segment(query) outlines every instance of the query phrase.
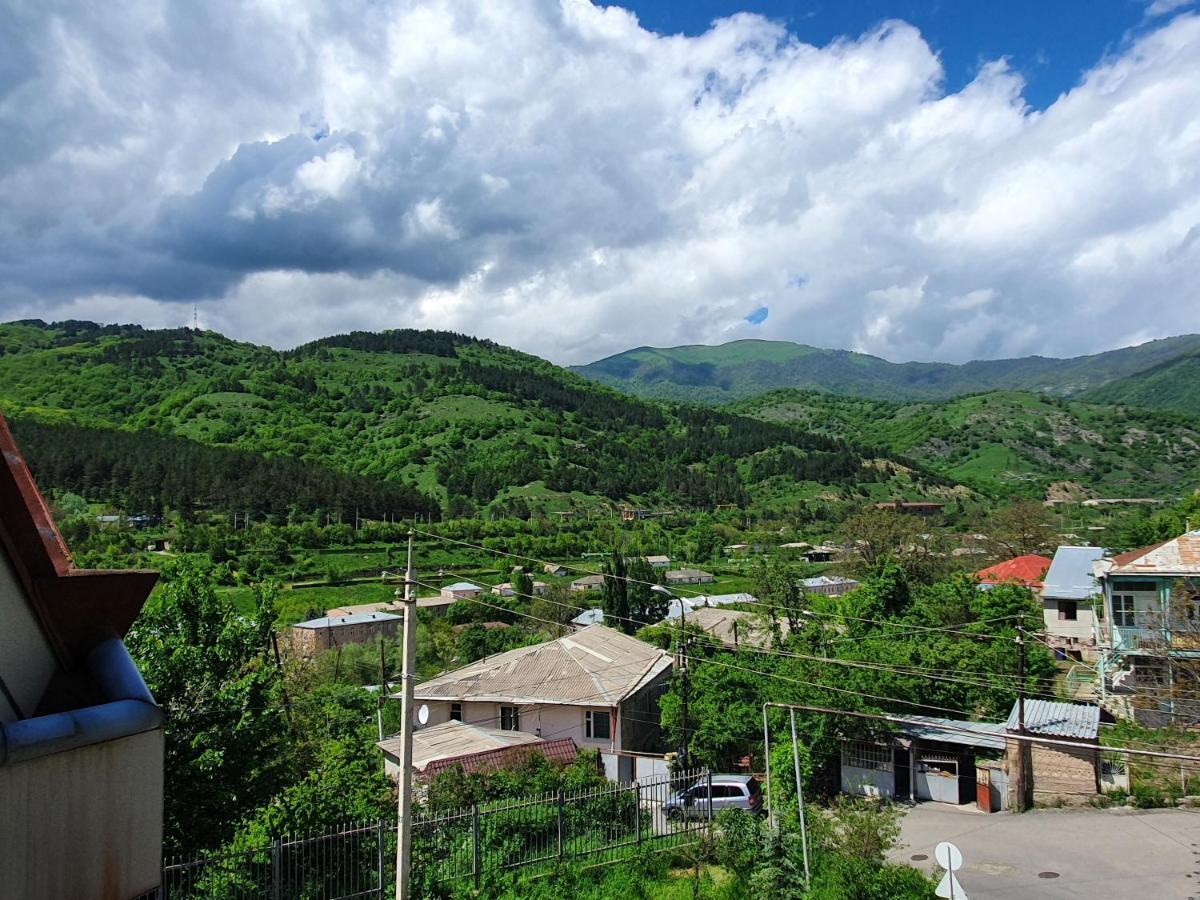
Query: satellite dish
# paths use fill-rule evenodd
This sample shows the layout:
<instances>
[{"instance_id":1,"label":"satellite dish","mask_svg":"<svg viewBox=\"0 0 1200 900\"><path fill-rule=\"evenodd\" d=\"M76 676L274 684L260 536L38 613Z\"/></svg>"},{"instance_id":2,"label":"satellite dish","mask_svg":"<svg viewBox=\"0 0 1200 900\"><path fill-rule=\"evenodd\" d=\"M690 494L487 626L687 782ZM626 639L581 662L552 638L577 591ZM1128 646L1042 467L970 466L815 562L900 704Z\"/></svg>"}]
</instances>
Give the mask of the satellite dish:
<instances>
[{"instance_id":1,"label":"satellite dish","mask_svg":"<svg viewBox=\"0 0 1200 900\"><path fill-rule=\"evenodd\" d=\"M429 708L427 704L422 704L417 711L417 719L419 724L423 726L427 724L429 719Z\"/></svg>"}]
</instances>

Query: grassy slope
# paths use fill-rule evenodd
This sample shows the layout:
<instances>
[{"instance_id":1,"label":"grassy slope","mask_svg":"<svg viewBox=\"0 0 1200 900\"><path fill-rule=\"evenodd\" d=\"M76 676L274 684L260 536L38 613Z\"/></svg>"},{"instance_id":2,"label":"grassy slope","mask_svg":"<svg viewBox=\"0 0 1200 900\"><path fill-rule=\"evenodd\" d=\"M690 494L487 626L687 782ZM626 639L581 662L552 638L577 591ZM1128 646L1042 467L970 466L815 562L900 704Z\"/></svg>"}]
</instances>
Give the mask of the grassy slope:
<instances>
[{"instance_id":1,"label":"grassy slope","mask_svg":"<svg viewBox=\"0 0 1200 900\"><path fill-rule=\"evenodd\" d=\"M1042 357L971 362L961 365L934 363L892 363L877 357L840 350L826 350L787 342L739 341L717 346L688 346L665 349L642 347L576 368L582 375L641 396L719 403L746 398L777 388L797 388L902 402L939 400L961 395L998 389L1041 391L1068 396L1147 370L1200 348L1200 335L1187 335L1074 359L1053 359Z\"/></svg>"},{"instance_id":2,"label":"grassy slope","mask_svg":"<svg viewBox=\"0 0 1200 900\"><path fill-rule=\"evenodd\" d=\"M1127 404L1132 406L1163 409L1200 416L1200 353L1194 353L1161 364L1148 370L1101 386L1085 393L1085 398L1098 403Z\"/></svg>"},{"instance_id":3,"label":"grassy slope","mask_svg":"<svg viewBox=\"0 0 1200 900\"><path fill-rule=\"evenodd\" d=\"M807 429L820 430L870 446L879 446L907 455L952 479L985 491L1039 493L1054 482L1079 482L1095 495L1176 496L1200 484L1200 428L1183 416L1144 410L1132 410L1020 392L994 392L960 398L940 404L897 404L800 391L777 391L732 405L739 412L771 420L793 422Z\"/></svg>"},{"instance_id":4,"label":"grassy slope","mask_svg":"<svg viewBox=\"0 0 1200 900\"><path fill-rule=\"evenodd\" d=\"M531 453L551 462L570 456L572 465L604 466L612 453L631 446L652 462L662 462L664 436L687 434L688 427L677 415L622 396L542 360L486 342L440 335L441 347L395 351L363 349L364 341L322 341L290 353L233 341L211 332L152 332L68 323L52 326L14 322L0 326L0 411L102 426L157 430L212 444L309 459L345 471L408 482L445 501L448 492L438 473L438 460L452 458L460 471L467 462L482 469L495 468L514 455ZM500 499L521 498L553 509L603 500L585 490L554 491L537 478L502 486ZM562 403L541 394L520 396L524 381L511 389L481 387L464 369L474 364L492 372L514 372L568 396ZM813 485L796 483L770 488L777 497L813 495ZM599 422L586 407L571 409L572 397L607 405L608 418ZM635 423L647 415L665 421L662 428L644 429ZM905 476L889 490L911 494L915 484ZM737 423L712 427L739 430Z\"/></svg>"}]
</instances>

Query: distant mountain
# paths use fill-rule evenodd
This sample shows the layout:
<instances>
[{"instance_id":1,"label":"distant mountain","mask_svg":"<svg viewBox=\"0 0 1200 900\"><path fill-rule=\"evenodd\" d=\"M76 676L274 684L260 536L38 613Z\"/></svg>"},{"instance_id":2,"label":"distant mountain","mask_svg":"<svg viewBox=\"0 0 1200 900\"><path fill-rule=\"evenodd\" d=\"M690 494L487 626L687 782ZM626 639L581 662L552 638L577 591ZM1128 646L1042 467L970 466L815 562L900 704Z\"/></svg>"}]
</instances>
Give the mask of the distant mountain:
<instances>
[{"instance_id":1,"label":"distant mountain","mask_svg":"<svg viewBox=\"0 0 1200 900\"><path fill-rule=\"evenodd\" d=\"M175 505L186 494L200 506L218 501L185 481L190 472L171 461L177 458L221 474L244 457L199 453L192 444L257 453L255 459L289 457L311 465L273 468L300 479L322 471L382 481L399 488L404 510L419 509L425 497L451 515L526 515L533 511L593 510L614 500L655 508L710 509L721 503L788 509L818 496L861 503L865 498L950 491L954 487L902 463L887 466L842 439L719 410L647 402L596 384L541 359L465 335L406 330L333 336L287 352L235 341L209 331L26 321L0 325L0 411L43 425L31 465L53 477L52 485L94 496L121 492L129 503ZM242 512L277 515L278 498L259 479L257 492L237 501ZM160 438L140 444L112 435L113 429ZM153 449L153 465L132 465L131 456ZM349 479L347 491L366 482Z\"/></svg>"},{"instance_id":2,"label":"distant mountain","mask_svg":"<svg viewBox=\"0 0 1200 900\"><path fill-rule=\"evenodd\" d=\"M1200 425L1191 417L1180 414L1095 404L1028 392L994 392L957 398L937 403L900 404L794 390L779 390L729 405L732 411L828 434L901 454L950 479L992 495L1012 494L1093 497L1150 496L1168 498L1188 493L1200 483Z\"/></svg>"},{"instance_id":3,"label":"distant mountain","mask_svg":"<svg viewBox=\"0 0 1200 900\"><path fill-rule=\"evenodd\" d=\"M1163 366L1200 351L1200 335L1185 335L1083 357L1057 359L1037 356L1015 359L975 361L964 364L932 363L893 363L877 357L843 350L828 350L788 342L745 340L714 346L695 345L664 349L643 346L574 369L584 376L641 397L724 403L782 388L795 388L899 402L932 401L993 390L1021 390L1071 396Z\"/></svg>"},{"instance_id":4,"label":"distant mountain","mask_svg":"<svg viewBox=\"0 0 1200 900\"><path fill-rule=\"evenodd\" d=\"M1193 353L1168 360L1141 372L1109 382L1080 394L1081 398L1100 403L1108 403L1160 409L1200 415L1200 353Z\"/></svg>"}]
</instances>

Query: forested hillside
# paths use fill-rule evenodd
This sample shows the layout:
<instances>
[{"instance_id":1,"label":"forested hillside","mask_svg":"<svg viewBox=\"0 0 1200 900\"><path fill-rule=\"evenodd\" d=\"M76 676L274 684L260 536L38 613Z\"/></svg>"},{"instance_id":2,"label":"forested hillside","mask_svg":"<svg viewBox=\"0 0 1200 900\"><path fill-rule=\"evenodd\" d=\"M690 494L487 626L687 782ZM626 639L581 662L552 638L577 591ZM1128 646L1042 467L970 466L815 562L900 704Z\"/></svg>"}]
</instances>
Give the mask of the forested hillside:
<instances>
[{"instance_id":1,"label":"forested hillside","mask_svg":"<svg viewBox=\"0 0 1200 900\"><path fill-rule=\"evenodd\" d=\"M1096 404L1022 392L994 392L964 397L938 404L898 404L783 389L732 405L732 410L776 422L788 422L826 434L881 447L911 457L948 478L993 495L1013 493L1041 496L1049 488L1078 497L1181 496L1200 485L1200 428L1190 416Z\"/></svg>"},{"instance_id":2,"label":"forested hillside","mask_svg":"<svg viewBox=\"0 0 1200 900\"><path fill-rule=\"evenodd\" d=\"M1148 370L1103 385L1085 393L1082 398L1099 403L1118 404L1175 411L1200 416L1200 353L1194 353L1169 360Z\"/></svg>"},{"instance_id":3,"label":"forested hillside","mask_svg":"<svg viewBox=\"0 0 1200 900\"><path fill-rule=\"evenodd\" d=\"M962 364L908 362L896 363L865 354L779 341L743 340L716 346L695 345L671 348L640 347L574 369L582 375L642 397L684 399L694 402L726 403L786 387L900 402L935 401L973 393L1000 390L1027 390L1068 397L1169 363L1200 348L1200 335L1184 335L1070 360L1041 357L974 361Z\"/></svg>"},{"instance_id":4,"label":"forested hillside","mask_svg":"<svg viewBox=\"0 0 1200 900\"><path fill-rule=\"evenodd\" d=\"M28 321L0 326L0 407L31 440L31 465L50 485L121 495L135 505L182 504L180 467L215 473L252 457L207 457L196 445L234 449L265 458L290 459L396 486L400 512L422 509L421 491L451 516L483 511L523 515L538 505L559 510L624 500L657 507L709 509L717 505L786 502L834 490L833 496L891 496L949 489L905 464L879 465L855 443L783 424L703 408L655 405L601 387L535 357L462 335L409 331L335 336L287 352L236 342L212 332ZM289 495L288 485L308 479L277 461L275 473L248 493ZM212 500L196 487L195 503L222 502L241 510L245 497ZM144 445L110 434L113 430L154 434ZM336 490L347 497L364 484L347 482ZM133 465L129 460L143 451L156 463Z\"/></svg>"}]
</instances>

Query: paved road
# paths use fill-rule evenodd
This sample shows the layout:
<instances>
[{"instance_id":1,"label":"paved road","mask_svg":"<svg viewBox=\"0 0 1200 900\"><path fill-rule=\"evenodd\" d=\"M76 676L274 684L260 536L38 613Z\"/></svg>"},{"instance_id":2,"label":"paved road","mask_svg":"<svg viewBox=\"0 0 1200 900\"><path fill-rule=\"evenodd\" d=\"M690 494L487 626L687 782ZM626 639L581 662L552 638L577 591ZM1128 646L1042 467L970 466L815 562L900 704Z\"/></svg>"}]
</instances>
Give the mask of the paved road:
<instances>
[{"instance_id":1,"label":"paved road","mask_svg":"<svg viewBox=\"0 0 1200 900\"><path fill-rule=\"evenodd\" d=\"M1200 900L1200 810L1097 810L1038 810L1020 815L1006 813L986 814L971 807L955 807L928 802L911 809L902 822L902 847L892 854L893 859L942 874L932 857L936 843L949 839L961 849L965 863L958 877L970 898L1132 898L1136 900ZM1057 873L1057 877L1040 877L1042 873ZM926 853L928 860L912 859Z\"/></svg>"}]
</instances>

